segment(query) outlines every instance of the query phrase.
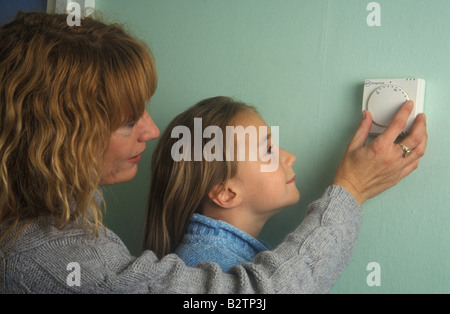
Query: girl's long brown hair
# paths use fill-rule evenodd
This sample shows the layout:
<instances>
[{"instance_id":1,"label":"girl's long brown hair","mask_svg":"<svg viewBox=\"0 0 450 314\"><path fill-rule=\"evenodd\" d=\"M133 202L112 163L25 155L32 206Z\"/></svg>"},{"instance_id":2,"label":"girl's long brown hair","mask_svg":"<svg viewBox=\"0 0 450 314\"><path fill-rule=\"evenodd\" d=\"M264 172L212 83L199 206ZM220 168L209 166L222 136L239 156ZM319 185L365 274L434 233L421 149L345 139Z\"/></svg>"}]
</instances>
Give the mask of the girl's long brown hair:
<instances>
[{"instance_id":1,"label":"girl's long brown hair","mask_svg":"<svg viewBox=\"0 0 450 314\"><path fill-rule=\"evenodd\" d=\"M257 113L255 108L227 97L214 97L202 101L177 116L168 126L160 138L152 158L151 186L148 200L145 224L144 249L152 250L160 258L175 251L185 232L193 214L202 210L202 206L208 199L208 194L217 184L224 183L235 175L237 170L237 163L226 159L226 153L224 149L223 161L207 161L203 158L199 161L194 161L194 140L191 141L192 161L174 161L171 154L172 147L180 139L171 137L172 130L178 126L186 126L194 136L194 118L202 118L202 133L209 126L218 126L225 135L226 125L233 125L233 119L240 113L246 110ZM202 148L207 143L212 139L202 139Z\"/></svg>"},{"instance_id":2,"label":"girl's long brown hair","mask_svg":"<svg viewBox=\"0 0 450 314\"><path fill-rule=\"evenodd\" d=\"M41 13L19 13L14 21L0 27L0 226L2 230L0 240L11 240L10 233L15 230L16 236L26 227L42 216L49 217L56 227L62 229L70 222L77 221L97 235L103 217L99 205L94 198L101 180L101 157L108 145L111 133L129 120L138 120L145 110L145 104L155 92L157 78L153 57L145 45L134 39L119 25L108 25L93 18L86 18L81 21L81 26L67 26L67 15L57 15Z\"/></svg>"}]
</instances>

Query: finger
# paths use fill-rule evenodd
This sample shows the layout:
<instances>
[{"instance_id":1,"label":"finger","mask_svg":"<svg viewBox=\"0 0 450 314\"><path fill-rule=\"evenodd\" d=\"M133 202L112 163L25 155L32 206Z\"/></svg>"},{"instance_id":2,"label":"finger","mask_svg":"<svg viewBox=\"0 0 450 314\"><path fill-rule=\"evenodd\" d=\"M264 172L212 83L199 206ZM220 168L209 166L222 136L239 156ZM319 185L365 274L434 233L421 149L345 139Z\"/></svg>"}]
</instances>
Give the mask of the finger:
<instances>
[{"instance_id":1,"label":"finger","mask_svg":"<svg viewBox=\"0 0 450 314\"><path fill-rule=\"evenodd\" d=\"M417 159L405 167L403 170L400 178L402 179L407 176L413 172L417 169L419 165L420 159Z\"/></svg>"},{"instance_id":2,"label":"finger","mask_svg":"<svg viewBox=\"0 0 450 314\"><path fill-rule=\"evenodd\" d=\"M353 150L361 147L364 146L368 137L372 123L372 118L371 113L367 110L363 112L363 118L359 125L359 126L355 134L348 147L351 150Z\"/></svg>"},{"instance_id":3,"label":"finger","mask_svg":"<svg viewBox=\"0 0 450 314\"><path fill-rule=\"evenodd\" d=\"M425 114L422 113L417 116L415 121L411 129L410 133L403 141L403 143L409 147L414 148L419 145L427 134L426 123L426 118Z\"/></svg>"},{"instance_id":4,"label":"finger","mask_svg":"<svg viewBox=\"0 0 450 314\"><path fill-rule=\"evenodd\" d=\"M418 168L420 161L421 157L425 156L424 155L427 144L427 136L425 136L422 142L414 149L412 154L409 156L405 158L403 158L404 163L404 167L402 171L402 173L399 179L401 180L402 179L407 176L413 172Z\"/></svg>"},{"instance_id":5,"label":"finger","mask_svg":"<svg viewBox=\"0 0 450 314\"><path fill-rule=\"evenodd\" d=\"M422 158L425 154L426 149L428 140L428 135L426 131L425 134L422 136L421 141L413 150L414 156L418 159Z\"/></svg>"},{"instance_id":6,"label":"finger","mask_svg":"<svg viewBox=\"0 0 450 314\"><path fill-rule=\"evenodd\" d=\"M419 147L419 143L425 142L426 147L427 137L426 122L426 118L424 114L419 114L416 119L411 130L410 134L402 140L401 144L399 145L403 152L402 144L408 148L412 149L415 153L421 157L424 153L421 148L426 148L424 147Z\"/></svg>"},{"instance_id":7,"label":"finger","mask_svg":"<svg viewBox=\"0 0 450 314\"><path fill-rule=\"evenodd\" d=\"M414 101L409 101L402 105L402 106L397 113L389 125L384 132L384 133L379 136L380 139L388 141L392 144L406 126L406 123L411 113L414 106Z\"/></svg>"},{"instance_id":8,"label":"finger","mask_svg":"<svg viewBox=\"0 0 450 314\"><path fill-rule=\"evenodd\" d=\"M425 132L421 138L419 144L418 144L412 149L412 153L410 155L403 159L406 164L411 164L415 162L421 158L425 155L425 151L427 146L428 138L427 132Z\"/></svg>"}]
</instances>

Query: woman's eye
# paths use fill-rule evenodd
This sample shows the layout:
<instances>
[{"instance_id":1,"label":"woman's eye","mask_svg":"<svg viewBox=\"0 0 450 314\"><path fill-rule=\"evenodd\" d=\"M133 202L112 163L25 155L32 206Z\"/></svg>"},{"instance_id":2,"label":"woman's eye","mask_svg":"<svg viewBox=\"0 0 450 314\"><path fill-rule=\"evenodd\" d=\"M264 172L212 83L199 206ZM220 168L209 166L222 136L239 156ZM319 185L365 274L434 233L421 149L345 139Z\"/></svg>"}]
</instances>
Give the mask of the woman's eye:
<instances>
[{"instance_id":1,"label":"woman's eye","mask_svg":"<svg viewBox=\"0 0 450 314\"><path fill-rule=\"evenodd\" d=\"M133 128L135 126L136 122L133 120L128 120L130 121L126 122L124 126L127 128Z\"/></svg>"}]
</instances>

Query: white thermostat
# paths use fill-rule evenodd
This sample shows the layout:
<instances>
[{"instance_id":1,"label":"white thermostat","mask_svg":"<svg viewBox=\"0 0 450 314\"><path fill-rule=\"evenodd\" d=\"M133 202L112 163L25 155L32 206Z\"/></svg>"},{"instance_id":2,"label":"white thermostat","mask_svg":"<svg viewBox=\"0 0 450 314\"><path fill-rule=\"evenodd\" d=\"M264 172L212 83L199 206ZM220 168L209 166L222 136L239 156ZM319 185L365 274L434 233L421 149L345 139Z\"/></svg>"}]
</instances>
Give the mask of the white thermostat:
<instances>
[{"instance_id":1,"label":"white thermostat","mask_svg":"<svg viewBox=\"0 0 450 314\"><path fill-rule=\"evenodd\" d=\"M413 111L407 121L406 127L399 136L406 136L409 132L417 115L423 112L425 89L425 80L418 78L408 78L406 79L369 79L365 80L364 87L362 111L369 110L372 116L373 121L372 126L370 131L370 135L375 136L383 133L386 128L390 123L397 112L404 103L409 100L414 101L415 105Z\"/></svg>"}]
</instances>

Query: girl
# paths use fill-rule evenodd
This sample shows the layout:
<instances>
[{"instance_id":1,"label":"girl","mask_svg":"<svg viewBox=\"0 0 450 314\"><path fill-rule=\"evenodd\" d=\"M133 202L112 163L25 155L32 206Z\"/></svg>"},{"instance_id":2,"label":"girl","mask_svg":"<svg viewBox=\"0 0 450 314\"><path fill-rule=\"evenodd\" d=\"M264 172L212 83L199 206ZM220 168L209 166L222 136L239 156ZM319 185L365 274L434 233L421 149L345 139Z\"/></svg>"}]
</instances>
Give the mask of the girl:
<instances>
[{"instance_id":1,"label":"girl","mask_svg":"<svg viewBox=\"0 0 450 314\"><path fill-rule=\"evenodd\" d=\"M295 184L295 174L292 168L296 160L295 156L276 146L271 133L267 125L254 108L226 97L215 97L200 102L175 118L163 134L154 154L152 182L148 206L145 244L148 249L154 250L160 258L169 253L175 252L184 260L187 265L194 266L202 262L217 262L225 272L234 265L252 261L257 254L268 249L266 245L256 239L267 220L282 209L298 202L300 196ZM223 158L212 159L206 157L196 161L188 153L195 155L195 141L187 141L191 147L183 147L186 159L174 158L174 148L179 147L173 131L182 126L189 128L191 134L195 133L196 124L193 119L201 118L202 134L210 127L217 127L228 136L221 141ZM236 145L229 147L230 125L237 129L246 130L249 136L236 136ZM275 160L279 164L269 172L262 171L263 167ZM201 153L207 151L207 143L211 142L211 138L202 138ZM240 159L236 156L243 150L249 153ZM254 152L256 146L259 150L259 155ZM236 133L231 133L233 143ZM251 158L252 154L258 158ZM217 156L217 147L214 152Z\"/></svg>"}]
</instances>

